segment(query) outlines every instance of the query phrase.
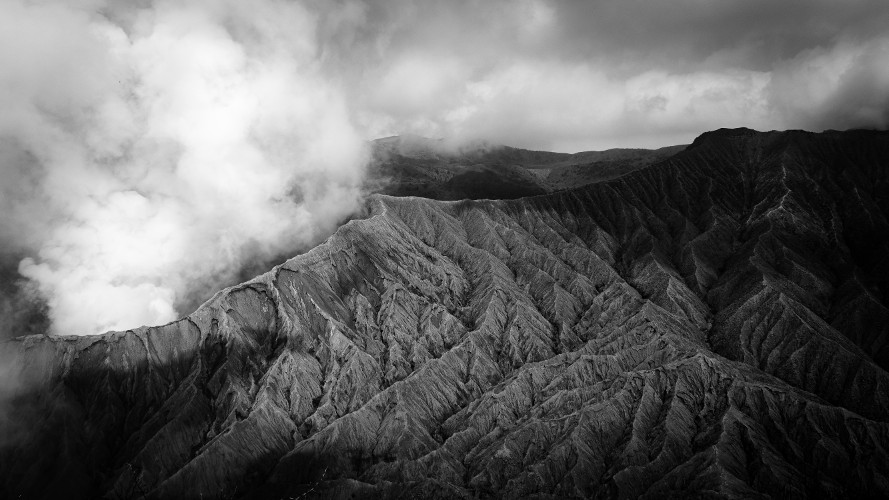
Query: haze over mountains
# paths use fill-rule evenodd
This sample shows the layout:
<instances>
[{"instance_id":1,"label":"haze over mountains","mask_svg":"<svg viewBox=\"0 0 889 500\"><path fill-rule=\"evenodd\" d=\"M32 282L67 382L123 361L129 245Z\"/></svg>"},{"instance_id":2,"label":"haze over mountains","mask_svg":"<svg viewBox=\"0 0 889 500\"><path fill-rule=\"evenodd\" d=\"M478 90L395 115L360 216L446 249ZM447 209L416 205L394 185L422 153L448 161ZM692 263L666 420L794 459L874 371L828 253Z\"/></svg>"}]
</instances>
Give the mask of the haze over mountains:
<instances>
[{"instance_id":1,"label":"haze over mountains","mask_svg":"<svg viewBox=\"0 0 889 500\"><path fill-rule=\"evenodd\" d=\"M537 151L479 142L451 145L445 141L413 136L395 136L374 141L367 183L371 191L400 196L418 196L442 200L476 199L485 198L509 199L566 189L615 178L668 157L682 150L686 146L672 146L654 150L642 149L613 149L602 151L589 151L572 154Z\"/></svg>"},{"instance_id":2,"label":"haze over mountains","mask_svg":"<svg viewBox=\"0 0 889 500\"><path fill-rule=\"evenodd\" d=\"M297 497L460 498L715 497L720 498L889 497L889 132L862 131L811 133L723 129L703 134L684 150L630 151L587 157L498 148L451 156L382 140L376 166L395 186L448 199L459 189L482 189L494 178L510 187L504 197L534 188L536 196L508 200L446 201L376 194L367 199L362 216L340 227L326 242L245 283L222 291L190 316L166 325L86 337L26 337L2 344L7 367L0 393L0 493L8 498L283 498ZM603 180L568 190L561 183Z\"/></svg>"}]
</instances>

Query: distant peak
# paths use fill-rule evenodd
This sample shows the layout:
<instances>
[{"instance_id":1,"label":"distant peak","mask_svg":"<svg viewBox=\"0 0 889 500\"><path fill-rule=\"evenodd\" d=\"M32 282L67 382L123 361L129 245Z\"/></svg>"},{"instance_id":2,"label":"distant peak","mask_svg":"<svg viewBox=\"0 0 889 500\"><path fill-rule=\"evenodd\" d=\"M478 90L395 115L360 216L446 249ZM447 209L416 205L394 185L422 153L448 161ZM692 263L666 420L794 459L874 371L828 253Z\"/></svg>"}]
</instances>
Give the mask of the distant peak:
<instances>
[{"instance_id":1,"label":"distant peak","mask_svg":"<svg viewBox=\"0 0 889 500\"><path fill-rule=\"evenodd\" d=\"M380 138L371 141L378 144L418 144L416 143L427 144L435 143L441 141L441 139L433 139L414 134L400 134L402 135L397 135Z\"/></svg>"},{"instance_id":2,"label":"distant peak","mask_svg":"<svg viewBox=\"0 0 889 500\"><path fill-rule=\"evenodd\" d=\"M762 134L762 132L744 127L738 128L720 128L716 130L706 132L697 137L688 148L693 148L714 139L722 138L750 137Z\"/></svg>"},{"instance_id":3,"label":"distant peak","mask_svg":"<svg viewBox=\"0 0 889 500\"><path fill-rule=\"evenodd\" d=\"M740 137L753 136L761 133L759 131L744 127L737 128L721 128L711 131L705 132L698 137L698 139L706 137Z\"/></svg>"}]
</instances>

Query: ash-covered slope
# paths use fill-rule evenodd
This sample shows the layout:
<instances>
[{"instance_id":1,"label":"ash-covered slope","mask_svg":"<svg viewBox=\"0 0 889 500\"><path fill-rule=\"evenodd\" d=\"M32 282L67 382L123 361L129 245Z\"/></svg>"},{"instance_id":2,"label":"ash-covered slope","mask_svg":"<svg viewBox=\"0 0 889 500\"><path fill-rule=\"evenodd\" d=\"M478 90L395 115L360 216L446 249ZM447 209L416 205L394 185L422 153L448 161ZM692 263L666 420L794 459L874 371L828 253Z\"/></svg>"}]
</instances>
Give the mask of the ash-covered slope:
<instances>
[{"instance_id":1,"label":"ash-covered slope","mask_svg":"<svg viewBox=\"0 0 889 500\"><path fill-rule=\"evenodd\" d=\"M24 338L4 346L19 353L21 389L8 397L0 475L6 497L47 498L284 498L299 497L483 498L662 497L889 497L889 221L889 134L880 132L760 133L743 129L710 132L670 160L612 181L554 194L511 201L441 202L415 198L372 197L366 218L348 223L322 245L245 284L223 291L192 315L171 325L87 338Z\"/></svg>"}]
</instances>

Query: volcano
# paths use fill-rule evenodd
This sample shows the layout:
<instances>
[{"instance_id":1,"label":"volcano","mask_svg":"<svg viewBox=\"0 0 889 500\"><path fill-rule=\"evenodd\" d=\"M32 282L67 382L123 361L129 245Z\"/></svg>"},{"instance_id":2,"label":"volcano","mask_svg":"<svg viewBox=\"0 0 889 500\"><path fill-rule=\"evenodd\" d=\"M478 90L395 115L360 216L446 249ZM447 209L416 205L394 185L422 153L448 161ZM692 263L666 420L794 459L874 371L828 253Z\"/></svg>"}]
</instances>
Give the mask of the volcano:
<instances>
[{"instance_id":1,"label":"volcano","mask_svg":"<svg viewBox=\"0 0 889 500\"><path fill-rule=\"evenodd\" d=\"M604 158L498 149L461 153L459 162L421 148L378 146L377 166L395 194L519 199L440 200L373 193L362 214L342 226L322 244L242 284L221 291L192 314L171 324L87 337L26 336L2 343L6 367L0 448L0 490L5 498L211 499L354 498L770 498L888 497L889 493L889 132L774 132L722 129L702 134L690 146ZM403 172L439 180L398 184Z\"/></svg>"}]
</instances>

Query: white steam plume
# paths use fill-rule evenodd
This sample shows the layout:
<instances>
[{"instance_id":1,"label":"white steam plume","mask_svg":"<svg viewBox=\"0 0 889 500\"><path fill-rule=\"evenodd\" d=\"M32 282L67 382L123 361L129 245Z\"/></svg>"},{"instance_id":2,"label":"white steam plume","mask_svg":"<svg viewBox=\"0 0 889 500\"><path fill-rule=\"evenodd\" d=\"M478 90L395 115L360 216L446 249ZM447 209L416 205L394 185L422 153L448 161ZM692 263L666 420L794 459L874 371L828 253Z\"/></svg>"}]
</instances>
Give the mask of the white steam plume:
<instances>
[{"instance_id":1,"label":"white steam plume","mask_svg":"<svg viewBox=\"0 0 889 500\"><path fill-rule=\"evenodd\" d=\"M267 257L313 240L356 207L365 157L364 142L351 124L341 92L320 69L313 14L296 3L267 0L256 2L221 1L189 2L162 1L124 11L100 3L28 2L5 0L0 8L0 114L2 208L15 211L4 217L0 238L37 251L20 263L18 272L37 283L48 303L55 334L88 334L167 322L188 311L175 310L197 287L229 280L249 259Z\"/></svg>"}]
</instances>

